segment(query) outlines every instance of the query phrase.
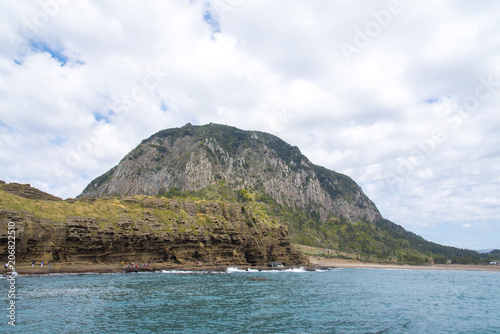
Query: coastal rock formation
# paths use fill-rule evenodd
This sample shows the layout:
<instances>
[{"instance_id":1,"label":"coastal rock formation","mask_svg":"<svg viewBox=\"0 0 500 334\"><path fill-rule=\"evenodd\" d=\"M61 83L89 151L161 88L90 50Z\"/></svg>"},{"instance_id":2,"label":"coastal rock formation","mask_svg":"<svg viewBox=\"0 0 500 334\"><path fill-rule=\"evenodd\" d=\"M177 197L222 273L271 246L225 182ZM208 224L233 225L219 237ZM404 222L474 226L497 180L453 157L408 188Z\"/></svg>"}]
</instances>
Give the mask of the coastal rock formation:
<instances>
[{"instance_id":1,"label":"coastal rock formation","mask_svg":"<svg viewBox=\"0 0 500 334\"><path fill-rule=\"evenodd\" d=\"M190 265L200 262L206 265L264 265L270 262L281 262L288 265L299 265L308 262L302 254L291 247L286 226L270 225L256 219L251 211L235 203L180 200L138 196L134 197L93 199L91 203L86 200L48 204L36 212L30 212L5 209L0 204L0 253L3 260L7 260L7 224L11 222L15 223L16 233L16 260L20 262L25 261L52 261L114 263L118 261L142 263L155 262ZM89 213L94 217L69 215L60 222L42 217L55 213L69 214L82 211ZM25 200L20 205L27 208L32 200ZM7 197L13 195L2 193Z\"/></svg>"},{"instance_id":2,"label":"coastal rock formation","mask_svg":"<svg viewBox=\"0 0 500 334\"><path fill-rule=\"evenodd\" d=\"M25 198L29 199L51 201L62 201L62 199L42 191L33 187L29 184L9 183L8 184L4 181L0 180L0 189L1 189L8 193Z\"/></svg>"},{"instance_id":3,"label":"coastal rock formation","mask_svg":"<svg viewBox=\"0 0 500 334\"><path fill-rule=\"evenodd\" d=\"M119 164L91 182L79 196L99 197L103 196L152 195L161 194L177 189L188 191L203 189L221 180L232 191L244 188L258 192L274 201L279 205L300 210L321 223L325 222L329 215L346 217L352 222L364 220L370 222L376 221L382 217L375 205L355 182L347 176L313 164L297 148L286 143L277 137L266 133L255 131L245 131L224 125L212 124L201 126L193 126L189 124L181 128L163 130L146 139L126 156Z\"/></svg>"},{"instance_id":4,"label":"coastal rock formation","mask_svg":"<svg viewBox=\"0 0 500 334\"><path fill-rule=\"evenodd\" d=\"M201 262L207 265L261 265L271 262L280 262L290 265L307 263L305 257L291 247L290 242L329 249L328 254L353 253L365 259L412 264L457 262L466 263L495 260L494 255L483 256L473 251L444 246L428 241L381 216L375 205L349 177L313 164L295 147L268 133L240 130L232 127L213 124L195 127L189 124L181 128L160 131L144 141L126 156L119 164L91 182L77 198L64 200L25 185L0 181L0 261L8 258L8 235L9 221L16 225L16 261L122 262L159 262L191 265Z\"/></svg>"}]
</instances>

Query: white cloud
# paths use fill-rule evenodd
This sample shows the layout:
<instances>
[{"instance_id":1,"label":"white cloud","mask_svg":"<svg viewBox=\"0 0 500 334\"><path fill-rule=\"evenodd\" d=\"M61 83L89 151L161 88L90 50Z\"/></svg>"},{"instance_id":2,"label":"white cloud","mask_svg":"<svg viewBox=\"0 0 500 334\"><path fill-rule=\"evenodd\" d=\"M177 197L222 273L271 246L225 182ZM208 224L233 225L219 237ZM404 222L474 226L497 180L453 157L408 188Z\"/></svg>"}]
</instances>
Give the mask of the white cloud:
<instances>
[{"instance_id":1,"label":"white cloud","mask_svg":"<svg viewBox=\"0 0 500 334\"><path fill-rule=\"evenodd\" d=\"M434 228L453 221L474 229L478 220L499 226L498 165L500 159L497 108L500 97L499 21L500 4L494 1L483 1L480 6L464 1L418 2L401 0L398 8L387 17L392 1L351 2L343 1L256 1L133 2L118 5L112 2L89 2L46 1L2 2L0 30L0 176L7 181L27 182L63 197L76 196L90 180L109 169L144 138L159 130L191 122L197 124L215 122L270 132L299 147L313 162L349 175L361 184L386 217L411 229ZM356 46L357 52L348 60L340 47L347 43ZM459 228L450 243L461 246ZM483 248L499 246L485 243Z\"/></svg>"}]
</instances>

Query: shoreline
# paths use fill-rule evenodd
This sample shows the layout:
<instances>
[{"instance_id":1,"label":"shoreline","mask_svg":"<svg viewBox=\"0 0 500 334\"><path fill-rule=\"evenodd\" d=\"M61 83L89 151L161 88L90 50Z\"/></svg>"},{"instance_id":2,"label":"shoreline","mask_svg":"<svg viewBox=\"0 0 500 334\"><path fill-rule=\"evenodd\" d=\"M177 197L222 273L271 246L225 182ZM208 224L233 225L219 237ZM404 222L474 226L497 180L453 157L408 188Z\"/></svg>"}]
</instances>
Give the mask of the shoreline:
<instances>
[{"instance_id":1,"label":"shoreline","mask_svg":"<svg viewBox=\"0 0 500 334\"><path fill-rule=\"evenodd\" d=\"M17 274L22 275L74 274L105 273L123 273L146 272L155 272L163 270L185 272L195 272L212 273L227 272L227 268L235 268L241 270L287 270L301 268L307 271L311 271L340 268L365 269L429 270L470 271L490 271L488 272L500 271L500 265L467 265L453 264L431 265L409 265L387 264L364 262L354 260L321 258L316 256L309 256L310 265L306 266L295 266L277 267L242 265L213 265L203 266L181 265L162 263L153 263L145 267L132 268L115 264L75 263L52 263L50 270L46 264L44 267L36 266L32 267L30 263L25 263L19 264L16 268ZM3 277L10 276L11 272L7 270L0 271Z\"/></svg>"},{"instance_id":2,"label":"shoreline","mask_svg":"<svg viewBox=\"0 0 500 334\"><path fill-rule=\"evenodd\" d=\"M464 271L500 271L500 265L481 265L469 264L465 265L461 264L438 264L418 265L396 264L390 264L370 262L363 262L354 260L338 259L331 259L314 256L309 256L309 261L314 265L326 267L345 268L368 269L398 269L403 270L407 269L416 270L444 270L455 271L459 270Z\"/></svg>"},{"instance_id":3,"label":"shoreline","mask_svg":"<svg viewBox=\"0 0 500 334\"><path fill-rule=\"evenodd\" d=\"M124 273L147 272L155 272L165 270L170 271L189 272L214 273L227 272L227 268L233 268L241 270L275 270L277 271L289 269L303 268L308 271L313 271L321 268L308 266L294 266L274 267L262 266L240 265L207 265L203 266L189 265L181 265L161 263L153 263L148 265L148 267L128 267L117 264L76 263L51 263L51 269L46 265L42 267L36 265L33 267L28 263L20 263L15 269L18 275L38 275L61 274L73 274ZM0 272L1 276L11 276L11 270L4 270Z\"/></svg>"}]
</instances>

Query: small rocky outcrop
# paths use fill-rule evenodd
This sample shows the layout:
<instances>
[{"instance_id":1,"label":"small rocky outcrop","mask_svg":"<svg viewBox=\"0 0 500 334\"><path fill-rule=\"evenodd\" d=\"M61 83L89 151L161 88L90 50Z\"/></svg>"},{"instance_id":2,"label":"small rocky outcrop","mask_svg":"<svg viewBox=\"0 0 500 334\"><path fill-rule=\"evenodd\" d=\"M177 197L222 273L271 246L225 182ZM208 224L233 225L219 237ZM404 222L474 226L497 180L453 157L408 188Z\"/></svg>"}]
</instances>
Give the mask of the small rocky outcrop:
<instances>
[{"instance_id":1,"label":"small rocky outcrop","mask_svg":"<svg viewBox=\"0 0 500 334\"><path fill-rule=\"evenodd\" d=\"M29 184L22 184L11 182L13 183L7 183L4 181L0 180L0 188L6 192L17 196L29 199L37 200L54 201L62 201L62 198L57 197L42 191L33 187Z\"/></svg>"}]
</instances>

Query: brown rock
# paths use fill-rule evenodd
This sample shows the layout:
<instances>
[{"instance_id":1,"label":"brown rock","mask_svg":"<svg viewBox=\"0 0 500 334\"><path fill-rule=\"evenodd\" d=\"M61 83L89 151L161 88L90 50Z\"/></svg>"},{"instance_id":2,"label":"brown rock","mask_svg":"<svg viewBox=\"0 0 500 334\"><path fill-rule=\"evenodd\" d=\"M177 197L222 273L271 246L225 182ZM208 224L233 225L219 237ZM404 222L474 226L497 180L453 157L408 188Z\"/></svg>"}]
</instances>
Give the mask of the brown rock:
<instances>
[{"instance_id":1,"label":"brown rock","mask_svg":"<svg viewBox=\"0 0 500 334\"><path fill-rule=\"evenodd\" d=\"M154 210L150 208L143 209L142 218L137 220L124 216L110 220L76 216L69 216L63 224L36 217L34 214L0 209L0 257L5 261L8 255L7 248L7 226L9 222L16 222L16 260L22 261L96 262L158 262L194 265L199 261L205 265L264 265L272 261L281 262L286 265L297 265L306 263L305 257L292 249L286 228L265 226L258 222L249 227L246 221L247 217L243 214L239 205L205 202L198 205L191 201L169 200L169 208L173 208L172 215L177 214L177 222L154 215ZM145 206L162 207L163 200L150 198ZM205 215L205 224L197 225L196 218L199 214ZM139 203L126 198L126 203ZM182 213L180 207L188 214Z\"/></svg>"},{"instance_id":2,"label":"brown rock","mask_svg":"<svg viewBox=\"0 0 500 334\"><path fill-rule=\"evenodd\" d=\"M3 181L0 184L0 189L1 189L13 195L25 198L37 200L52 201L62 201L62 198L57 197L32 187L28 184L11 183L7 184Z\"/></svg>"}]
</instances>

